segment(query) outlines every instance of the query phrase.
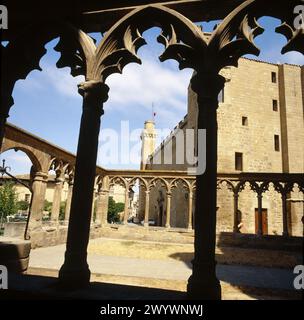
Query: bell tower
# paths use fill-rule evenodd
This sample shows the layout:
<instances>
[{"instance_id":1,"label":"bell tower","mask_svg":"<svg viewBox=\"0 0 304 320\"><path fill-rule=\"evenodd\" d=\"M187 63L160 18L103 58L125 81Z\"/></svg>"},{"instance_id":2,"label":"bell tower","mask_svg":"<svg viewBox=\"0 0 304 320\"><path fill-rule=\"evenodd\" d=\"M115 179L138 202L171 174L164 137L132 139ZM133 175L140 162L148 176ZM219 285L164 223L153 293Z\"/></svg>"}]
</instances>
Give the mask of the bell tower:
<instances>
[{"instance_id":1,"label":"bell tower","mask_svg":"<svg viewBox=\"0 0 304 320\"><path fill-rule=\"evenodd\" d=\"M146 165L148 161L149 156L155 151L156 137L157 137L155 127L155 122L151 120L147 120L149 121L145 121L144 128L144 129L141 135L142 144L141 157L141 161L140 170L145 170Z\"/></svg>"}]
</instances>

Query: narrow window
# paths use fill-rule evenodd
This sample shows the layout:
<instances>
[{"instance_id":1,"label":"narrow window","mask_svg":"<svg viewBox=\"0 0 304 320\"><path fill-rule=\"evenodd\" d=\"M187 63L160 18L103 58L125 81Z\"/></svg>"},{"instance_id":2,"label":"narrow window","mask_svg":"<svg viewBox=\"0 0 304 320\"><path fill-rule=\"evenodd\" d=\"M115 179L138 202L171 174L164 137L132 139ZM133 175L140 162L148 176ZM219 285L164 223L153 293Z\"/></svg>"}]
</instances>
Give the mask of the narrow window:
<instances>
[{"instance_id":1,"label":"narrow window","mask_svg":"<svg viewBox=\"0 0 304 320\"><path fill-rule=\"evenodd\" d=\"M25 198L24 201L29 202L30 200L30 194L25 194Z\"/></svg>"},{"instance_id":2,"label":"narrow window","mask_svg":"<svg viewBox=\"0 0 304 320\"><path fill-rule=\"evenodd\" d=\"M272 83L277 83L277 76L276 72L272 72Z\"/></svg>"},{"instance_id":3,"label":"narrow window","mask_svg":"<svg viewBox=\"0 0 304 320\"><path fill-rule=\"evenodd\" d=\"M239 171L243 171L243 154L241 153L235 153L235 170Z\"/></svg>"},{"instance_id":4,"label":"narrow window","mask_svg":"<svg viewBox=\"0 0 304 320\"><path fill-rule=\"evenodd\" d=\"M248 126L248 117L242 117L242 125L244 126Z\"/></svg>"},{"instance_id":5,"label":"narrow window","mask_svg":"<svg viewBox=\"0 0 304 320\"><path fill-rule=\"evenodd\" d=\"M280 140L279 135L275 135L274 138L274 145L275 151L280 151Z\"/></svg>"},{"instance_id":6,"label":"narrow window","mask_svg":"<svg viewBox=\"0 0 304 320\"><path fill-rule=\"evenodd\" d=\"M278 100L273 100L273 111L277 112L278 110Z\"/></svg>"}]
</instances>

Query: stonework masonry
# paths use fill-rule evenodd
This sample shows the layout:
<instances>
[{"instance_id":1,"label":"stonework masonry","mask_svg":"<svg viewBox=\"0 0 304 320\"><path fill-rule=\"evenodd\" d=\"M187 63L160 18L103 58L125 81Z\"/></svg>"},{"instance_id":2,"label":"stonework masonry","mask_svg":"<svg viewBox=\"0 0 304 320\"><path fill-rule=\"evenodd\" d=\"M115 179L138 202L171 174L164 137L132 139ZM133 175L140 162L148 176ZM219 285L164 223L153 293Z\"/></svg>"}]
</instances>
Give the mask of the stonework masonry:
<instances>
[{"instance_id":1,"label":"stonework masonry","mask_svg":"<svg viewBox=\"0 0 304 320\"><path fill-rule=\"evenodd\" d=\"M226 68L222 70L222 74L226 79L225 87L219 99L219 106L217 114L218 122L218 172L227 173L253 172L260 173L304 173L304 137L303 104L304 68L296 65L280 65L242 58L239 62L239 68ZM196 95L189 86L188 101L188 113L184 120L175 128L174 134L153 153L145 169L164 170L186 170L190 166L186 163L182 165L176 162L176 136L178 132L197 128L197 102ZM282 212L280 195L271 188L263 196L263 208L266 213L267 234L282 234ZM240 195L239 206L242 221L241 232L255 233L256 229L255 213L257 206L256 194L247 187ZM289 228L292 235L303 236L303 225L301 221L304 212L303 203L303 194L295 187L292 193L288 195L289 207ZM224 187L218 191L218 231L232 231L233 225L233 195ZM172 210L171 217L177 221L173 226L180 227L186 227L187 221L183 219L186 201L183 191L179 190L176 205ZM163 159L164 149L171 144L173 153L172 164L153 164L154 159ZM152 197L152 203L157 203L157 198ZM238 153L238 163L235 162Z\"/></svg>"}]
</instances>

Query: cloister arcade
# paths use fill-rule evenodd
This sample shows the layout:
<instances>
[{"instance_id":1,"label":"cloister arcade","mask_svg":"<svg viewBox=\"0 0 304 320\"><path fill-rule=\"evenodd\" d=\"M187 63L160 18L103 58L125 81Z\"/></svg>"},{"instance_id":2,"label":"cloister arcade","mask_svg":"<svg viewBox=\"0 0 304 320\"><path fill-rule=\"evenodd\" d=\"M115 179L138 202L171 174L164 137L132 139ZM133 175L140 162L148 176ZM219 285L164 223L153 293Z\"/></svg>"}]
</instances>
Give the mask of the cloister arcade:
<instances>
[{"instance_id":1,"label":"cloister arcade","mask_svg":"<svg viewBox=\"0 0 304 320\"><path fill-rule=\"evenodd\" d=\"M1 148L10 108L13 104L12 94L16 80L25 78L30 71L38 67L40 58L45 54L44 44L59 36L60 41L56 48L61 54L57 67L70 67L72 76L85 75L85 81L79 85L78 91L83 98L83 110L79 134L78 148L76 157L55 148L49 154L44 150L31 150L27 152L35 166L33 185L34 198L31 213L31 230L40 229L41 198L50 165L55 161L59 195L63 177L67 172L73 184L65 260L59 274L59 283L66 288L87 285L90 279L90 271L87 262L87 250L90 228L94 187L97 179L101 191L118 179L126 185L139 178L146 189L146 199L148 204L150 187L160 178L167 190L167 227L169 221L171 189L177 180L183 179L191 194L195 185L196 193L194 218L195 250L192 275L188 283L188 297L194 299L221 299L221 287L215 273L216 201L217 188L223 180L229 185L234 194L236 213L238 194L247 180L258 196L259 217L262 209L262 195L267 189L270 182L274 183L275 189L282 194L284 223L286 227L286 195L296 182L303 192L303 173L261 176L252 174L231 177L233 182L223 177L218 184L217 161L217 127L216 112L218 105L218 96L226 81L219 73L226 66L237 66L238 59L246 54L260 54L253 40L264 31L257 22L260 17L269 16L281 19L282 25L276 31L287 37L288 43L283 49L283 53L294 50L304 53L303 29L294 27L294 7L303 3L297 0L279 2L274 0L218 1L171 1L164 3L157 1L131 1L134 7L118 10L108 1L108 8L116 10L84 10L75 14L49 16L45 19L41 12L39 18L27 17L29 25L23 25L17 13L13 25L4 35L4 40L10 41L6 47L1 45L2 61L0 119L1 128L0 139ZM206 172L194 178L178 173L172 174L161 172L106 172L101 168L96 168L97 148L103 105L107 100L109 88L106 84L107 77L115 72L122 72L123 67L132 62L141 63L136 51L146 42L141 35L146 30L155 26L161 27L162 33L158 39L165 49L159 60L175 59L181 68L192 68L197 72L191 81L192 90L196 91L199 111L198 128L207 130ZM223 19L214 31L209 40L194 22L212 18ZM105 33L100 43L96 46L93 40L86 32L101 31ZM2 151L14 148L24 148L17 144L4 146ZM191 195L189 201L189 226L191 218ZM148 218L148 210L145 210L145 222ZM35 37L23 36L35 33ZM261 232L261 221L258 228ZM100 203L106 202L101 198Z\"/></svg>"}]
</instances>

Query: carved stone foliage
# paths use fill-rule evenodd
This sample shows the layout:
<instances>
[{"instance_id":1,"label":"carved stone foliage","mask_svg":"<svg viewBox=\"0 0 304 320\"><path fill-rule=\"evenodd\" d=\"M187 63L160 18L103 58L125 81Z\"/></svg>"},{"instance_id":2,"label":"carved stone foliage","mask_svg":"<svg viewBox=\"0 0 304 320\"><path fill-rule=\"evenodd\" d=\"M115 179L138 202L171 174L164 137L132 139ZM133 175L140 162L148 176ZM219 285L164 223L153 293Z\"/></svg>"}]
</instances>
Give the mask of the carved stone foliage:
<instances>
[{"instance_id":1,"label":"carved stone foliage","mask_svg":"<svg viewBox=\"0 0 304 320\"><path fill-rule=\"evenodd\" d=\"M191 184L186 180L181 178L177 178L172 181L171 180L169 187L170 185L170 190L173 191L175 189L179 189L177 188L182 187L186 192L190 192L192 190L191 188Z\"/></svg>"},{"instance_id":2,"label":"carved stone foliage","mask_svg":"<svg viewBox=\"0 0 304 320\"><path fill-rule=\"evenodd\" d=\"M110 187L112 187L116 185L118 185L124 188L128 189L128 181L124 178L119 176L115 176L111 178L110 179L110 184L109 182Z\"/></svg>"},{"instance_id":3,"label":"carved stone foliage","mask_svg":"<svg viewBox=\"0 0 304 320\"><path fill-rule=\"evenodd\" d=\"M34 70L40 70L39 62L46 52L45 44L54 38L57 32L57 26L44 24L34 24L29 28L22 30L5 46L0 44L1 55L0 53L1 61L1 93L0 97L1 101L0 106L0 114L7 116L9 109L14 103L12 96L13 89L16 82L21 79L25 79L30 72Z\"/></svg>"},{"instance_id":4,"label":"carved stone foliage","mask_svg":"<svg viewBox=\"0 0 304 320\"><path fill-rule=\"evenodd\" d=\"M293 192L294 188L296 184L299 186L299 191L302 192L303 192L303 188L301 191L300 183L290 182L275 182L274 184L273 182L274 188L277 192L281 194L281 196L287 196L287 194Z\"/></svg>"},{"instance_id":5,"label":"carved stone foliage","mask_svg":"<svg viewBox=\"0 0 304 320\"><path fill-rule=\"evenodd\" d=\"M285 53L294 50L304 53L304 28L297 28L295 24L296 18L294 8L298 5L304 4L299 0L278 1L274 0L247 0L238 7L223 20L214 31L208 41L203 31L180 13L160 5L148 5L136 9L117 22L104 36L100 43L97 47L94 39L71 24L55 24L48 21L48 25L33 25L32 29L23 31L5 47L1 44L2 61L3 59L2 78L6 80L1 84L1 102L0 111L2 115L7 114L9 107L14 103L11 95L15 82L19 79L24 79L30 71L40 68L39 61L46 51L44 45L56 36L60 30L60 41L55 49L62 54L56 66L61 67L70 66L72 76L84 75L87 81L93 80L104 82L109 75L116 72L121 73L125 65L132 62L141 63L137 53L138 49L146 43L141 34L146 30L155 26L159 26L163 29L158 41L166 47L159 60L176 59L181 69L188 67L192 68L198 72L217 74L224 66L236 66L239 58L246 54L259 54L259 50L254 43L254 39L263 32L257 21L262 16L271 16L281 19L282 23L276 31L284 35L288 41L281 52Z\"/></svg>"},{"instance_id":6,"label":"carved stone foliage","mask_svg":"<svg viewBox=\"0 0 304 320\"><path fill-rule=\"evenodd\" d=\"M268 181L262 182L251 181L249 182L250 184L251 190L255 191L259 196L268 191L269 187L269 183Z\"/></svg>"},{"instance_id":7,"label":"carved stone foliage","mask_svg":"<svg viewBox=\"0 0 304 320\"><path fill-rule=\"evenodd\" d=\"M298 0L291 0L289 1L284 1L279 4L279 8L275 8L275 2L274 5L275 10L279 9L279 13L276 13L275 17L276 16L281 19L282 24L276 28L276 32L281 34L285 36L288 42L282 49L282 54L292 51L297 51L304 54L304 21L301 21L301 18L299 14L295 13L296 12L295 8L300 5L303 6L303 2Z\"/></svg>"},{"instance_id":8,"label":"carved stone foliage","mask_svg":"<svg viewBox=\"0 0 304 320\"><path fill-rule=\"evenodd\" d=\"M154 188L158 186L165 188L166 192L170 192L171 191L170 186L170 182L166 179L161 177L157 177L153 179L149 182L148 189L150 191Z\"/></svg>"},{"instance_id":9,"label":"carved stone foliage","mask_svg":"<svg viewBox=\"0 0 304 320\"><path fill-rule=\"evenodd\" d=\"M129 186L132 188L136 186L137 184L140 187L146 189L144 190L148 190L149 181L152 179L145 179L141 177L136 177L136 176L132 178L131 178L129 182Z\"/></svg>"},{"instance_id":10,"label":"carved stone foliage","mask_svg":"<svg viewBox=\"0 0 304 320\"><path fill-rule=\"evenodd\" d=\"M74 170L69 163L67 163L60 159L54 158L51 160L50 169L51 170L55 171L56 175L56 178L65 179L66 174L70 175L74 175Z\"/></svg>"},{"instance_id":11,"label":"carved stone foliage","mask_svg":"<svg viewBox=\"0 0 304 320\"><path fill-rule=\"evenodd\" d=\"M253 192L254 191L258 196L262 196L265 192L269 191L269 187L273 185L273 189L277 192L282 196L286 196L289 193L293 192L295 186L298 186L299 191L303 193L304 189L304 184L302 180L298 177L294 178L287 176L287 180L282 173L282 178L277 177L273 180L265 175L265 179L242 179L241 176L239 180L231 180L224 178L218 179L217 184L219 190L222 186L226 186L228 190L230 190L235 195L239 195L245 188L247 184Z\"/></svg>"}]
</instances>

